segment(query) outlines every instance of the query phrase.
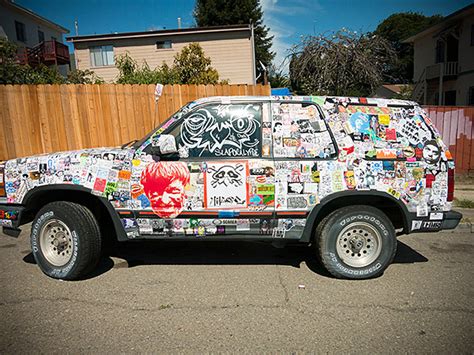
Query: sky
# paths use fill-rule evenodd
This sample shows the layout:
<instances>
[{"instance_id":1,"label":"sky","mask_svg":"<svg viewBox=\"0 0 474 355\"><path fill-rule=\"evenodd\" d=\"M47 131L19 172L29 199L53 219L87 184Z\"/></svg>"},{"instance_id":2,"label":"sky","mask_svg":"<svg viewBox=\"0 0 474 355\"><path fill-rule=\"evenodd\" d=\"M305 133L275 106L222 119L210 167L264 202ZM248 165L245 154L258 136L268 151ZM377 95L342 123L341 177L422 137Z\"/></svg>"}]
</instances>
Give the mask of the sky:
<instances>
[{"instance_id":1,"label":"sky","mask_svg":"<svg viewBox=\"0 0 474 355\"><path fill-rule=\"evenodd\" d=\"M277 67L284 67L284 60L287 56L289 48L300 41L303 36L331 32L343 28L355 31L365 32L374 30L381 21L396 12L418 12L428 16L436 14L448 15L470 4L473 0L327 0L260 0L264 14L264 24L270 28L270 34L274 36L272 51L277 52L274 62ZM195 26L192 14L196 0L103 0L15 0L15 2L70 30L70 35L75 35L74 20L78 19L79 35L100 34L116 32L128 32L177 28L177 18L181 16L182 28Z\"/></svg>"}]
</instances>

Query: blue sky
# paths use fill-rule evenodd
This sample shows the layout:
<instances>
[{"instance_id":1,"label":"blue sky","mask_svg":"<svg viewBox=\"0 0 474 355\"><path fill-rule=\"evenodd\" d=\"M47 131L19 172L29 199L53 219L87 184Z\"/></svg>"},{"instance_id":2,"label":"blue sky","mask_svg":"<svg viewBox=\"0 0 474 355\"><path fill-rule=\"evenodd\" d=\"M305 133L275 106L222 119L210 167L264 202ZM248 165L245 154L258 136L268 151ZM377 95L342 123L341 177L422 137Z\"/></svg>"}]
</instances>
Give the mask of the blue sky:
<instances>
[{"instance_id":1,"label":"blue sky","mask_svg":"<svg viewBox=\"0 0 474 355\"><path fill-rule=\"evenodd\" d=\"M411 11L427 15L440 14L445 16L473 2L470 0L330 0L260 0L264 11L264 20L274 38L273 50L278 53L275 62L278 66L287 54L287 49L298 42L302 36L334 31L344 27L354 31L373 31L381 21L393 13ZM80 35L119 32L142 31L165 28L169 29L177 28L177 17L182 17L182 27L190 27L195 24L192 14L195 0L135 0L131 1L119 0L47 0L16 0L17 3L69 29L70 35L74 35L74 20L78 19Z\"/></svg>"}]
</instances>

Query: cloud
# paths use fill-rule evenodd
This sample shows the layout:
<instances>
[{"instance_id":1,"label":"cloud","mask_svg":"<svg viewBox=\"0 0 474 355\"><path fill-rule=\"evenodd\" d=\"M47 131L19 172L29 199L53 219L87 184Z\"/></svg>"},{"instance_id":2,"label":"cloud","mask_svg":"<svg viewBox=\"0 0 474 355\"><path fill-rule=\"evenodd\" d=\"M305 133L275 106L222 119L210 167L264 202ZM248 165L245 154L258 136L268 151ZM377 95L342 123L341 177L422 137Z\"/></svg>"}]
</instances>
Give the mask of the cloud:
<instances>
[{"instance_id":1,"label":"cloud","mask_svg":"<svg viewBox=\"0 0 474 355\"><path fill-rule=\"evenodd\" d=\"M325 11L318 1L296 0L289 0L282 3L278 0L261 0L261 4L264 15L264 24L270 29L269 34L274 36L272 49L276 54L274 61L275 66L285 72L288 72L288 61L289 50L294 43L297 35L297 29L290 24L289 17L297 17L299 21L304 18L308 13L320 13Z\"/></svg>"},{"instance_id":2,"label":"cloud","mask_svg":"<svg viewBox=\"0 0 474 355\"><path fill-rule=\"evenodd\" d=\"M273 50L276 54L273 62L277 68L281 68L284 72L288 72L287 65L285 65L285 58L288 54L288 50L291 46L290 38L295 34L295 29L287 23L285 23L278 19L278 15L285 13L284 10L288 8L278 5L278 0L262 0L261 3L264 16L264 23L269 29L269 34L273 37L272 52ZM291 13L295 13L300 10L297 8L292 8ZM286 16L290 13L286 11Z\"/></svg>"}]
</instances>

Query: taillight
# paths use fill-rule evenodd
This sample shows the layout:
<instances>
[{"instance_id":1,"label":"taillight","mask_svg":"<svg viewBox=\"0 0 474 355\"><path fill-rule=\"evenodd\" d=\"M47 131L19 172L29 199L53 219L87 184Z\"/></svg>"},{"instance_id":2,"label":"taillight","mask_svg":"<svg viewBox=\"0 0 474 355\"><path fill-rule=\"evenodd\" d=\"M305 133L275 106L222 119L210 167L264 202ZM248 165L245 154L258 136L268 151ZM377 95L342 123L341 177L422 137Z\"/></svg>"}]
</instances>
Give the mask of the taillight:
<instances>
[{"instance_id":1,"label":"taillight","mask_svg":"<svg viewBox=\"0 0 474 355\"><path fill-rule=\"evenodd\" d=\"M448 169L448 188L447 201L453 201L454 197L454 192L455 178L454 173L455 169Z\"/></svg>"},{"instance_id":2,"label":"taillight","mask_svg":"<svg viewBox=\"0 0 474 355\"><path fill-rule=\"evenodd\" d=\"M4 164L2 163L0 163L0 197L2 197L6 196L5 186L4 175Z\"/></svg>"}]
</instances>

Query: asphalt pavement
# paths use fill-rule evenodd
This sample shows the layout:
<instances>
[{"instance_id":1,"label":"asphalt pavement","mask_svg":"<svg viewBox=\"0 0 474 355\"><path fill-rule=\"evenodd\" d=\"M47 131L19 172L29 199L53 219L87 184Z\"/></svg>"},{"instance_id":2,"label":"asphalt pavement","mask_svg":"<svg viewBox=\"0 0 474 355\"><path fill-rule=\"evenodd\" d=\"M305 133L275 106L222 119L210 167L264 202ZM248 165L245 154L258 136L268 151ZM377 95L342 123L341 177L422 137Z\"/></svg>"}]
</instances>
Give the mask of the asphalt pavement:
<instances>
[{"instance_id":1,"label":"asphalt pavement","mask_svg":"<svg viewBox=\"0 0 474 355\"><path fill-rule=\"evenodd\" d=\"M34 263L29 246L29 230L25 229L17 240L0 234L0 353L152 352L158 353L246 352L442 353L474 353L474 267L474 234L467 230L455 233L416 234L400 237L395 261L382 276L376 279L360 281L337 280L331 277L316 263L311 249L299 247L277 249L267 244L235 242L163 242L129 243L121 245L116 256L103 259L96 273L86 280L65 282L47 278Z\"/></svg>"}]
</instances>

